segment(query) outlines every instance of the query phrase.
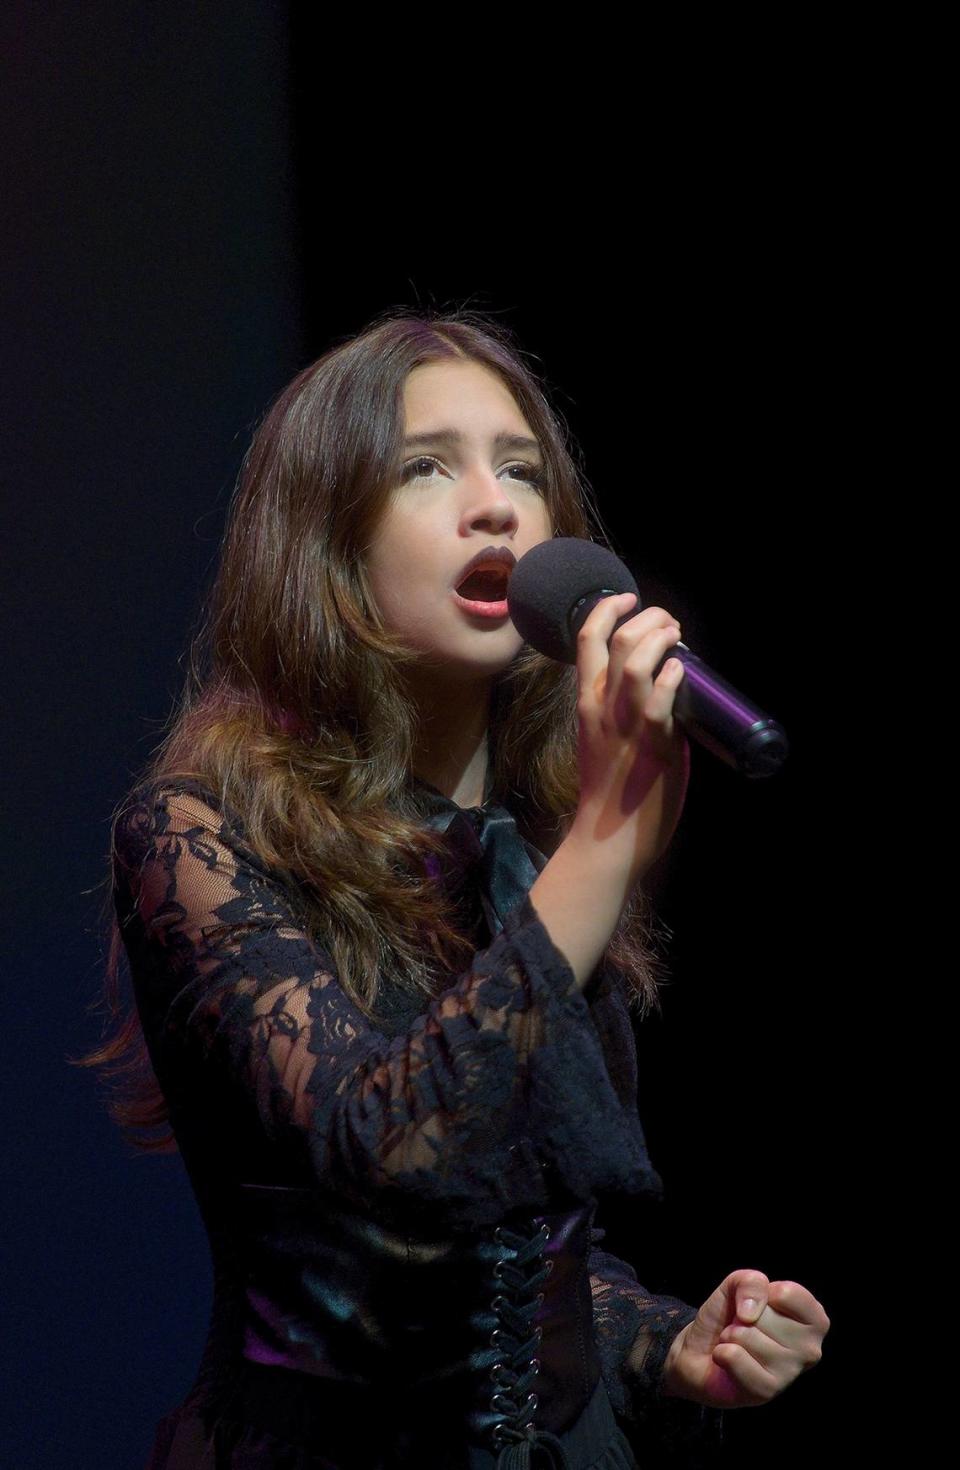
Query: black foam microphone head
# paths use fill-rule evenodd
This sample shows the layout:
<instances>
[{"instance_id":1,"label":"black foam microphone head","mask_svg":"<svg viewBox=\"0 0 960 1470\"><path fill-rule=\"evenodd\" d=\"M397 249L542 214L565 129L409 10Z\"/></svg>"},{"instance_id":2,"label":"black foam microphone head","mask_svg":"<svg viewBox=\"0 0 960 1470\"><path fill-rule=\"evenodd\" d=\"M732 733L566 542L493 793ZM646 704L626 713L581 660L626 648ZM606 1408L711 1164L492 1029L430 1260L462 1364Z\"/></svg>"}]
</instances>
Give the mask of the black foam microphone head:
<instances>
[{"instance_id":1,"label":"black foam microphone head","mask_svg":"<svg viewBox=\"0 0 960 1470\"><path fill-rule=\"evenodd\" d=\"M631 609L630 617L640 610L639 590L630 571L612 551L591 541L570 537L552 539L538 545L521 557L511 573L507 593L509 614L519 633L535 649L560 662L576 664L576 634L593 606L604 596L628 592L637 593L637 604Z\"/></svg>"}]
</instances>

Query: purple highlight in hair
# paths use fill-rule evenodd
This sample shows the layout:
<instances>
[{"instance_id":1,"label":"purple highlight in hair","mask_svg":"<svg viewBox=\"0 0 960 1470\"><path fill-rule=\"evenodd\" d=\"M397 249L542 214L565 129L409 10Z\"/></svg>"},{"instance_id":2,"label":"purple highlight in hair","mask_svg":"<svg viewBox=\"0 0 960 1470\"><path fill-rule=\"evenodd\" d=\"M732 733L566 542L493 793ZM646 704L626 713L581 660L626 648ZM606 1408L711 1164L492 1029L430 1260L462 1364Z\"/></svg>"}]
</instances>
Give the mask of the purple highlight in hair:
<instances>
[{"instance_id":1,"label":"purple highlight in hair","mask_svg":"<svg viewBox=\"0 0 960 1470\"><path fill-rule=\"evenodd\" d=\"M273 718L276 724L286 735L303 735L303 727L302 722L295 713L277 705L273 711Z\"/></svg>"}]
</instances>

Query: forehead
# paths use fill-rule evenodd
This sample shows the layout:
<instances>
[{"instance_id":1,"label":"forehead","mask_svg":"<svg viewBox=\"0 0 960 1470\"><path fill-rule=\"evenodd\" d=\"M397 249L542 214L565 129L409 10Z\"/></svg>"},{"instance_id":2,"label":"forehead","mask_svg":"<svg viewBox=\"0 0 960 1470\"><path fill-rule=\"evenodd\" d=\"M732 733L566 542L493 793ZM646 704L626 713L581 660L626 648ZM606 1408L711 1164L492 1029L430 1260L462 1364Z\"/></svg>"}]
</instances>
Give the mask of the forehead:
<instances>
[{"instance_id":1,"label":"forehead","mask_svg":"<svg viewBox=\"0 0 960 1470\"><path fill-rule=\"evenodd\" d=\"M494 418L502 422L501 427L528 427L510 390L500 377L482 364L470 361L444 361L422 365L412 370L405 382L403 399L407 428L429 428L440 424L440 413L447 423L453 414L464 423L484 423Z\"/></svg>"}]
</instances>

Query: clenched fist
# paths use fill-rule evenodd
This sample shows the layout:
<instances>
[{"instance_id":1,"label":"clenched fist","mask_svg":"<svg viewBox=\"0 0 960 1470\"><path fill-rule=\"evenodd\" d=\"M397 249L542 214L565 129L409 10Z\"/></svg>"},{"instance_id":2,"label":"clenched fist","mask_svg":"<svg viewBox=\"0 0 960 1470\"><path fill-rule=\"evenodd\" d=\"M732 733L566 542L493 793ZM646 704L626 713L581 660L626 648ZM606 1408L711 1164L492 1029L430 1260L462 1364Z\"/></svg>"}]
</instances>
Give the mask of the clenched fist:
<instances>
[{"instance_id":1,"label":"clenched fist","mask_svg":"<svg viewBox=\"0 0 960 1470\"><path fill-rule=\"evenodd\" d=\"M740 1269L728 1275L699 1310L697 1317L683 1328L672 1343L663 1369L663 1393L722 1409L759 1405L772 1399L802 1373L821 1360L821 1343L831 1324L822 1306L807 1289L793 1281L770 1281L761 1271Z\"/></svg>"}]
</instances>

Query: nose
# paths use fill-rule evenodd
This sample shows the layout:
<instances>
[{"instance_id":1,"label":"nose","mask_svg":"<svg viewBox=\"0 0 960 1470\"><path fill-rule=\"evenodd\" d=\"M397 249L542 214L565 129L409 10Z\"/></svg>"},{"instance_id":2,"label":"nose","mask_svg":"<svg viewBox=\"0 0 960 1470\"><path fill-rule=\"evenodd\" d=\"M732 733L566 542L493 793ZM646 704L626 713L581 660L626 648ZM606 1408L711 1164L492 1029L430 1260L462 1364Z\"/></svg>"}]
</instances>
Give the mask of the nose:
<instances>
[{"instance_id":1,"label":"nose","mask_svg":"<svg viewBox=\"0 0 960 1470\"><path fill-rule=\"evenodd\" d=\"M465 504L461 521L461 533L480 528L492 533L502 533L516 530L519 524L516 506L505 490L503 483L492 473L479 476L471 482L470 489L465 495Z\"/></svg>"}]
</instances>

